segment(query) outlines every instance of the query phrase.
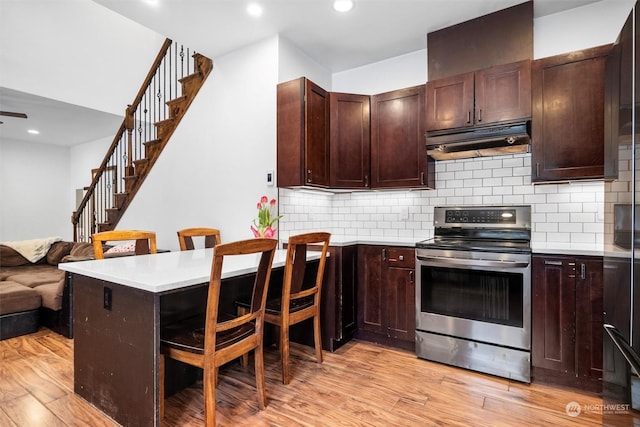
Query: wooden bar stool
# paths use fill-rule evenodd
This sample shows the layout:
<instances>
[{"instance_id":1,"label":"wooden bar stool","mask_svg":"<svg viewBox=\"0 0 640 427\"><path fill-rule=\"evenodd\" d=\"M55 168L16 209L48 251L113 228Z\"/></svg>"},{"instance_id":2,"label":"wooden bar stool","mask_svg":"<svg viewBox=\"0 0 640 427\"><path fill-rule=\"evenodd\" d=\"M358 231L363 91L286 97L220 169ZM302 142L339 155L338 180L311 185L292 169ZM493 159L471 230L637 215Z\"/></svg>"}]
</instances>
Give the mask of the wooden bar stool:
<instances>
[{"instance_id":1,"label":"wooden bar stool","mask_svg":"<svg viewBox=\"0 0 640 427\"><path fill-rule=\"evenodd\" d=\"M256 383L259 407L263 410L267 404L265 385L263 349L264 314L272 263L278 242L273 239L259 238L217 245L214 253L205 316L198 316L164 326L161 331L160 350L160 416L164 417L164 376L165 356L204 369L203 383L206 426L215 426L216 407L215 390L218 368L224 364L254 350ZM219 301L223 261L226 257L262 253L253 286L251 304L244 314L234 318L226 319L227 316L219 316L218 305Z\"/></svg>"},{"instance_id":2,"label":"wooden bar stool","mask_svg":"<svg viewBox=\"0 0 640 427\"><path fill-rule=\"evenodd\" d=\"M282 363L282 380L284 384L290 383L289 360L289 326L313 317L314 333L314 343L317 362L322 363L322 350L320 312L320 306L321 292L325 266L330 237L330 233L322 232L315 232L291 236L288 240L285 269L281 297L268 300L266 305L265 322L277 325L279 333L279 345ZM321 255L315 279L312 283L304 283L306 264L306 254L308 245L321 245ZM236 301L238 313L243 313L248 309L249 305L247 301ZM247 366L248 358L244 355L242 365Z\"/></svg>"},{"instance_id":3,"label":"wooden bar stool","mask_svg":"<svg viewBox=\"0 0 640 427\"><path fill-rule=\"evenodd\" d=\"M204 237L204 248L211 248L221 243L220 230L213 228L207 228L201 227L199 228L187 228L177 231L178 238L181 251L188 250L193 250L195 247L193 239L195 237Z\"/></svg>"},{"instance_id":4,"label":"wooden bar stool","mask_svg":"<svg viewBox=\"0 0 640 427\"><path fill-rule=\"evenodd\" d=\"M121 241L135 241L134 255L154 254L157 253L156 238L155 232L135 230L111 230L113 231L108 231L96 233L91 236L95 257L95 259L104 259L104 244L108 242Z\"/></svg>"}]
</instances>

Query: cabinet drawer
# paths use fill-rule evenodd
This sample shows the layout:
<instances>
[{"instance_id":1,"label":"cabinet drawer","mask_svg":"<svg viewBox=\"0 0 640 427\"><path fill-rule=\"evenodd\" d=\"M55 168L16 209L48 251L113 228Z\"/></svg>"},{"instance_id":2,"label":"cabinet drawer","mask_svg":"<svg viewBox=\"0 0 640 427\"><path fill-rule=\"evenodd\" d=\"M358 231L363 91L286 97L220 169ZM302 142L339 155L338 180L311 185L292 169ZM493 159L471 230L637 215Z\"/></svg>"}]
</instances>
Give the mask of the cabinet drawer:
<instances>
[{"instance_id":1,"label":"cabinet drawer","mask_svg":"<svg viewBox=\"0 0 640 427\"><path fill-rule=\"evenodd\" d=\"M415 268L415 250L412 248L399 248L391 247L384 249L384 257L389 265L398 268Z\"/></svg>"}]
</instances>

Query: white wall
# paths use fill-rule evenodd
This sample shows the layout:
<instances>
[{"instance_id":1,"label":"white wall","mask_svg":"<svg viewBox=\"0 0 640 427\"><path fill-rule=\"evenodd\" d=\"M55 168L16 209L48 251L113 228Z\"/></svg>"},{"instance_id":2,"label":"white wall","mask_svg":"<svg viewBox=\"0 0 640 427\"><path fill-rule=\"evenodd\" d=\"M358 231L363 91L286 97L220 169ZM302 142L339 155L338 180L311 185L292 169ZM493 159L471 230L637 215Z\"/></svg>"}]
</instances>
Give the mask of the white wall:
<instances>
[{"instance_id":1,"label":"white wall","mask_svg":"<svg viewBox=\"0 0 640 427\"><path fill-rule=\"evenodd\" d=\"M332 91L371 95L422 84L427 81L427 50L425 49L353 69L333 74Z\"/></svg>"},{"instance_id":2,"label":"white wall","mask_svg":"<svg viewBox=\"0 0 640 427\"><path fill-rule=\"evenodd\" d=\"M178 249L176 231L182 228L198 226L220 228L223 242L252 237L249 227L256 216L256 206L261 196L276 197L276 187L266 187L266 170L275 170L276 87L278 74L277 60L278 38L274 37L214 60L214 70L207 80L119 224L118 228L136 228L156 231L159 248Z\"/></svg>"},{"instance_id":3,"label":"white wall","mask_svg":"<svg viewBox=\"0 0 640 427\"><path fill-rule=\"evenodd\" d=\"M13 141L0 139L0 241L20 240L54 236L59 236L66 240L72 240L73 232L70 219L72 202L72 196L69 190L69 172L70 160L68 148L46 144L31 143L22 141Z\"/></svg>"},{"instance_id":4,"label":"white wall","mask_svg":"<svg viewBox=\"0 0 640 427\"><path fill-rule=\"evenodd\" d=\"M164 41L164 37L90 0L1 0L0 9L0 86L123 116L127 104L131 103L148 71L149 67Z\"/></svg>"},{"instance_id":5,"label":"white wall","mask_svg":"<svg viewBox=\"0 0 640 427\"><path fill-rule=\"evenodd\" d=\"M305 77L326 90L331 90L331 73L329 69L316 62L285 37L279 36L278 60L278 83L286 82L301 77Z\"/></svg>"},{"instance_id":6,"label":"white wall","mask_svg":"<svg viewBox=\"0 0 640 427\"><path fill-rule=\"evenodd\" d=\"M534 59L540 58L606 44L614 42L636 0L603 0L581 7L535 19L534 20Z\"/></svg>"}]
</instances>

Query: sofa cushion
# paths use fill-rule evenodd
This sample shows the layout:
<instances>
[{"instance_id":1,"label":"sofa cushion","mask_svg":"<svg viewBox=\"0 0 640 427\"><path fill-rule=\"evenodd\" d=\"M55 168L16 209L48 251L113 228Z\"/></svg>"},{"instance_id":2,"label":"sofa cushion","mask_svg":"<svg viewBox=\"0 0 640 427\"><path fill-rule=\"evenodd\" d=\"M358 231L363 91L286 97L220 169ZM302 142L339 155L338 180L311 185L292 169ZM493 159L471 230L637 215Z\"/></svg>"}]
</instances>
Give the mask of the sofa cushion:
<instances>
[{"instance_id":1,"label":"sofa cushion","mask_svg":"<svg viewBox=\"0 0 640 427\"><path fill-rule=\"evenodd\" d=\"M14 313L36 309L41 306L41 295L35 290L12 281L0 281L0 315Z\"/></svg>"},{"instance_id":2,"label":"sofa cushion","mask_svg":"<svg viewBox=\"0 0 640 427\"><path fill-rule=\"evenodd\" d=\"M18 283L31 288L42 285L52 283L58 283L62 279L64 279L64 271L58 269L54 267L51 269L41 269L9 275L6 279Z\"/></svg>"},{"instance_id":3,"label":"sofa cushion","mask_svg":"<svg viewBox=\"0 0 640 427\"><path fill-rule=\"evenodd\" d=\"M60 241L52 244L52 245L47 253L47 263L51 265L56 266L60 263L65 256L69 255L75 244L74 242Z\"/></svg>"},{"instance_id":4,"label":"sofa cushion","mask_svg":"<svg viewBox=\"0 0 640 427\"><path fill-rule=\"evenodd\" d=\"M36 272L57 271L57 267L46 264L30 264L14 267L0 267L0 280L8 280L9 277L18 274L24 274Z\"/></svg>"},{"instance_id":5,"label":"sofa cushion","mask_svg":"<svg viewBox=\"0 0 640 427\"><path fill-rule=\"evenodd\" d=\"M13 249L7 246L0 245L0 267L13 267L30 264L29 260L28 260L19 253Z\"/></svg>"},{"instance_id":6,"label":"sofa cushion","mask_svg":"<svg viewBox=\"0 0 640 427\"><path fill-rule=\"evenodd\" d=\"M49 283L36 286L33 289L40 294L41 298L41 302L42 306L50 309L56 311L62 309L62 301L64 286L64 276L59 282L55 283Z\"/></svg>"}]
</instances>

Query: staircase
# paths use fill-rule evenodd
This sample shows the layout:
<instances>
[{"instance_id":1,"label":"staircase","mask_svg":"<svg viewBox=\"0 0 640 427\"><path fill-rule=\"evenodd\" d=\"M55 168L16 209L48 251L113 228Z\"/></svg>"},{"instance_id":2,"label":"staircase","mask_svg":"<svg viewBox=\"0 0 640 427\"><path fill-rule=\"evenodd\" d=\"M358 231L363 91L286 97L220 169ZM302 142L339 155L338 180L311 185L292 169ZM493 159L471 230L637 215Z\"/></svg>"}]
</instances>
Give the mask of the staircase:
<instances>
[{"instance_id":1,"label":"staircase","mask_svg":"<svg viewBox=\"0 0 640 427\"><path fill-rule=\"evenodd\" d=\"M198 53L190 54L188 49L167 39L164 43L132 104L126 108L125 117L99 168L92 170L92 180L90 186L86 187L84 196L77 209L72 215L75 241L89 241L93 233L115 229L120 219L131 202L166 145L201 87L213 68L212 61Z\"/></svg>"}]
</instances>

